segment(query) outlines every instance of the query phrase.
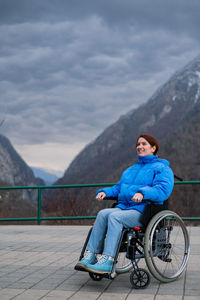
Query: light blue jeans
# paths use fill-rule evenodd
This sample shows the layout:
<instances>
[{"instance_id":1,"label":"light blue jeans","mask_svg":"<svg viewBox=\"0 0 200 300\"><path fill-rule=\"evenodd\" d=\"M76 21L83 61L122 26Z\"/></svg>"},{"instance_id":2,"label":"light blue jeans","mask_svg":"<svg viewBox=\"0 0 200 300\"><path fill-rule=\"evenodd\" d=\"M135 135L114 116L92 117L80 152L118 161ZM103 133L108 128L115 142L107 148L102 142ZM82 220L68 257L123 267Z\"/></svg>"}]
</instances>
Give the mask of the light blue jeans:
<instances>
[{"instance_id":1,"label":"light blue jeans","mask_svg":"<svg viewBox=\"0 0 200 300\"><path fill-rule=\"evenodd\" d=\"M96 219L89 241L87 246L87 250L89 250L95 253L102 253L110 256L115 257L116 251L118 246L122 231L123 227L127 228L129 227L142 226L140 219L142 214L136 210L123 210L119 208L107 208L109 209L104 209L99 212ZM102 248L104 244L104 250Z\"/></svg>"}]
</instances>

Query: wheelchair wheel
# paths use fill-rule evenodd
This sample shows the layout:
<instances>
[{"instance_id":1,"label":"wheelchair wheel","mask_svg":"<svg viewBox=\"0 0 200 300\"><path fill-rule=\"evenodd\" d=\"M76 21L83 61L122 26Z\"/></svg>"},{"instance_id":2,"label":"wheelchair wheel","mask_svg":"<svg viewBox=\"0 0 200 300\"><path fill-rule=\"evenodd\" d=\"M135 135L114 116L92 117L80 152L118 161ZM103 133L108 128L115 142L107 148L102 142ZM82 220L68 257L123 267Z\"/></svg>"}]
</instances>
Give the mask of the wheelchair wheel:
<instances>
[{"instance_id":1,"label":"wheelchair wheel","mask_svg":"<svg viewBox=\"0 0 200 300\"><path fill-rule=\"evenodd\" d=\"M132 272L131 273L130 277L130 281L132 285L135 289L142 289L146 288L149 284L150 282L150 278L149 274L145 269L139 268L140 269L136 269Z\"/></svg>"},{"instance_id":2,"label":"wheelchair wheel","mask_svg":"<svg viewBox=\"0 0 200 300\"><path fill-rule=\"evenodd\" d=\"M128 272L133 268L131 260L126 258L126 252L119 252L117 260L117 262L115 270L117 274L120 274Z\"/></svg>"},{"instance_id":3,"label":"wheelchair wheel","mask_svg":"<svg viewBox=\"0 0 200 300\"><path fill-rule=\"evenodd\" d=\"M145 260L151 274L157 279L162 282L170 282L175 280L181 275L185 268L187 264L189 256L190 249L189 242L189 238L187 230L181 218L175 213L171 211L165 210L167 211L162 211L155 215L151 220L148 225L145 233L144 248Z\"/></svg>"},{"instance_id":4,"label":"wheelchair wheel","mask_svg":"<svg viewBox=\"0 0 200 300\"><path fill-rule=\"evenodd\" d=\"M115 269L116 273L119 274L125 273L130 271L133 267L133 263L132 265L131 259L126 257L127 253L127 245L125 241L125 248L122 247L123 251L120 251L118 254L117 263ZM141 257L141 254L136 251L135 255L135 260L138 264ZM142 252L143 252L143 248L138 244L137 243L137 248ZM139 241L142 242L142 240ZM122 246L124 246L123 244ZM138 256L139 254L139 258Z\"/></svg>"}]
</instances>

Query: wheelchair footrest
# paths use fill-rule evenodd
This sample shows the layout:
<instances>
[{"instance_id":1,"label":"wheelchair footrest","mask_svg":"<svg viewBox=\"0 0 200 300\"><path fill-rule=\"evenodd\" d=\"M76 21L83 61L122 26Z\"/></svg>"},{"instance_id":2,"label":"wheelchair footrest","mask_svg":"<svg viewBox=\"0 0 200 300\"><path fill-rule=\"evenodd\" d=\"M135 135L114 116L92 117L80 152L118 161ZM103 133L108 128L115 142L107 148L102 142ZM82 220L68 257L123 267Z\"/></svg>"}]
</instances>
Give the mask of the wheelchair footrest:
<instances>
[{"instance_id":1,"label":"wheelchair footrest","mask_svg":"<svg viewBox=\"0 0 200 300\"><path fill-rule=\"evenodd\" d=\"M99 276L103 278L114 279L117 275L117 273L115 271L111 273L105 273L101 274L89 271L89 270L82 268L84 267L78 266L76 265L74 268L75 270L80 271L87 272L91 275L92 274L95 276L93 277Z\"/></svg>"},{"instance_id":2,"label":"wheelchair footrest","mask_svg":"<svg viewBox=\"0 0 200 300\"><path fill-rule=\"evenodd\" d=\"M93 272L89 272L90 276L90 277L95 276L100 276L101 278L114 279L117 275L117 273L116 272L108 273L100 274Z\"/></svg>"}]
</instances>

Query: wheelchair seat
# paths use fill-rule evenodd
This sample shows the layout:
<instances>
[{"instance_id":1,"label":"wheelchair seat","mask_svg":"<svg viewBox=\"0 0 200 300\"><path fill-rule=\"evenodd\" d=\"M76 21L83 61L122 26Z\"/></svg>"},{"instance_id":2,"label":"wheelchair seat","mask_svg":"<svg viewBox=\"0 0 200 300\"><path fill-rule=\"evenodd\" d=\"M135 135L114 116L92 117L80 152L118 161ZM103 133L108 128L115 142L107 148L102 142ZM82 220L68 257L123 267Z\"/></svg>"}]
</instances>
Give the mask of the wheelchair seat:
<instances>
[{"instance_id":1,"label":"wheelchair seat","mask_svg":"<svg viewBox=\"0 0 200 300\"><path fill-rule=\"evenodd\" d=\"M168 199L164 201L163 204L157 204L151 201L148 201L151 203L148 203L145 207L145 209L142 215L140 220L143 225L143 229L144 231L152 217L155 215L159 212L168 209L168 201L169 201ZM118 198L116 197L105 197L104 200L111 200L115 201L113 202L111 207L114 208L118 203Z\"/></svg>"}]
</instances>

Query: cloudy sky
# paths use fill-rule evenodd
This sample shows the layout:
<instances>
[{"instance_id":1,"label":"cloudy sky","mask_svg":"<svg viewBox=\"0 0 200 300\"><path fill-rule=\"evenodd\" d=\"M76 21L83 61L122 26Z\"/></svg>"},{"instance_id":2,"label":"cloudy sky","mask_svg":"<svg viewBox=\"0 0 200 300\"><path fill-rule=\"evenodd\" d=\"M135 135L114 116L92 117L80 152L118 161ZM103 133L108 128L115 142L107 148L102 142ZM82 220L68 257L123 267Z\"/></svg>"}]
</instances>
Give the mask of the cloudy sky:
<instances>
[{"instance_id":1,"label":"cloudy sky","mask_svg":"<svg viewBox=\"0 0 200 300\"><path fill-rule=\"evenodd\" d=\"M122 115L144 103L173 73L186 64L200 53L200 0L170 0L166 1L156 0L19 0L0 0L0 121L5 120L0 129L0 133L8 137L17 151L29 165L60 171L64 171L72 159L85 145L93 140L108 126L114 122Z\"/></svg>"}]
</instances>

